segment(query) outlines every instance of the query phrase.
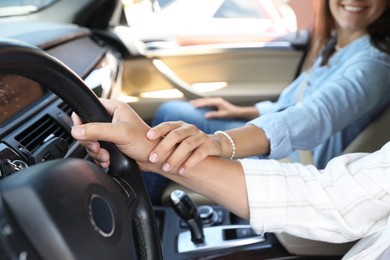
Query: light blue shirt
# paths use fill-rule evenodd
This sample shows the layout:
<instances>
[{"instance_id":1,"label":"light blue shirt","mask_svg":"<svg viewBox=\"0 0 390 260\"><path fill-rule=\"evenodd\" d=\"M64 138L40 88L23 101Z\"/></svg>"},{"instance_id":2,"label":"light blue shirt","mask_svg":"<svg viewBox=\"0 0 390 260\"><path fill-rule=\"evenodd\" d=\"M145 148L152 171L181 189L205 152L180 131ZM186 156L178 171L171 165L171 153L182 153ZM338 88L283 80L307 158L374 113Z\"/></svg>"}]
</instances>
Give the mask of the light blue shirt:
<instances>
[{"instance_id":1,"label":"light blue shirt","mask_svg":"<svg viewBox=\"0 0 390 260\"><path fill-rule=\"evenodd\" d=\"M326 66L320 66L322 57L317 58L310 72L304 72L282 92L277 102L266 101L257 103L256 106L261 116L247 123L262 128L270 142L270 153L266 158L280 159L289 155L295 161L299 160L294 150L312 150L314 163L318 168L323 168L330 159L341 154L343 150L384 108L390 102L390 55L376 49L370 42L370 37L366 35L356 40L333 55ZM298 102L300 91L302 97Z\"/></svg>"}]
</instances>

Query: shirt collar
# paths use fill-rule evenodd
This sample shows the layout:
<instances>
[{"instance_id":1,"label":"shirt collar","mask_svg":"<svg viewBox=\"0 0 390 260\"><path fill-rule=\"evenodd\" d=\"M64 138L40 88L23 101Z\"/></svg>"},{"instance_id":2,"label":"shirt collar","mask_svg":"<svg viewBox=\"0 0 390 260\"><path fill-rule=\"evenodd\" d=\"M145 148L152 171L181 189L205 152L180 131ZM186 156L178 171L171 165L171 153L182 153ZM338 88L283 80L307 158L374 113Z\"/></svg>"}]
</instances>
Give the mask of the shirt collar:
<instances>
[{"instance_id":1,"label":"shirt collar","mask_svg":"<svg viewBox=\"0 0 390 260\"><path fill-rule=\"evenodd\" d=\"M330 59L328 63L330 65L337 63L339 63L341 59L342 60L346 59L352 56L361 50L366 50L372 47L371 43L371 39L369 35L367 34L358 38L352 42L335 53ZM321 57L316 64L318 65L321 63L322 59Z\"/></svg>"}]
</instances>

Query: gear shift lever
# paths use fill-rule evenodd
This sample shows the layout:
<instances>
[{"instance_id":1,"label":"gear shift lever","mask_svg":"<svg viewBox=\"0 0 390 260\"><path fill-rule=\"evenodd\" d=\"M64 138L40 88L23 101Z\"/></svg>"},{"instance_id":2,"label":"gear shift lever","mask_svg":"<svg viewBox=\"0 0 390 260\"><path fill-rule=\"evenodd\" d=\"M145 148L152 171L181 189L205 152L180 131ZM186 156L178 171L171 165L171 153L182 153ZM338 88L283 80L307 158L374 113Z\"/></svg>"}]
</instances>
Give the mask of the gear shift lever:
<instances>
[{"instance_id":1,"label":"gear shift lever","mask_svg":"<svg viewBox=\"0 0 390 260\"><path fill-rule=\"evenodd\" d=\"M203 226L202 221L198 212L197 206L185 192L180 190L174 190L170 195L170 202L175 212L186 222L189 227L191 234L191 239L194 244L200 244L204 243L204 239Z\"/></svg>"}]
</instances>

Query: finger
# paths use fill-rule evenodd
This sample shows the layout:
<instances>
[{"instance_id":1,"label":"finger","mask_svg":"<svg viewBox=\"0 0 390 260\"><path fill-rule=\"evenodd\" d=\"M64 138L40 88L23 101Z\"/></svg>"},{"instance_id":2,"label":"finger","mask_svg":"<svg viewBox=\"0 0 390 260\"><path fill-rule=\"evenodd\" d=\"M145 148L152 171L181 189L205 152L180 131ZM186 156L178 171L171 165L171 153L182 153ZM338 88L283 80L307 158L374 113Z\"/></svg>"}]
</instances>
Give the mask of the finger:
<instances>
[{"instance_id":1,"label":"finger","mask_svg":"<svg viewBox=\"0 0 390 260\"><path fill-rule=\"evenodd\" d=\"M199 104L203 102L205 100L209 98L198 98L196 99L190 100L189 103L194 104Z\"/></svg>"},{"instance_id":2,"label":"finger","mask_svg":"<svg viewBox=\"0 0 390 260\"><path fill-rule=\"evenodd\" d=\"M99 154L104 149L99 146L101 145L97 142L85 141L81 141L80 144L85 148L89 155L90 156L97 160L98 160ZM109 159L106 157L102 157L103 160L106 161Z\"/></svg>"},{"instance_id":3,"label":"finger","mask_svg":"<svg viewBox=\"0 0 390 260\"><path fill-rule=\"evenodd\" d=\"M73 125L80 125L84 122L82 122L80 117L75 113L74 112L71 114L71 118L73 122Z\"/></svg>"},{"instance_id":4,"label":"finger","mask_svg":"<svg viewBox=\"0 0 390 260\"><path fill-rule=\"evenodd\" d=\"M91 152L96 153L100 150L100 146L99 142L91 141L80 141L80 144L87 150Z\"/></svg>"},{"instance_id":5,"label":"finger","mask_svg":"<svg viewBox=\"0 0 390 260\"><path fill-rule=\"evenodd\" d=\"M207 157L209 155L206 150L202 147L200 147L200 148L194 151L188 158L188 159L183 162L178 169L178 173L183 175L184 174L190 170L201 161Z\"/></svg>"},{"instance_id":6,"label":"finger","mask_svg":"<svg viewBox=\"0 0 390 260\"><path fill-rule=\"evenodd\" d=\"M106 169L109 168L110 164L110 161L104 162L102 162L96 159L94 159L94 163L102 168Z\"/></svg>"},{"instance_id":7,"label":"finger","mask_svg":"<svg viewBox=\"0 0 390 260\"><path fill-rule=\"evenodd\" d=\"M115 144L122 144L124 141L123 135L124 136L128 135L125 124L98 123L90 123L81 125L72 128L71 133L74 138L80 141L104 141L111 142Z\"/></svg>"},{"instance_id":8,"label":"finger","mask_svg":"<svg viewBox=\"0 0 390 260\"><path fill-rule=\"evenodd\" d=\"M191 151L195 149L196 147L200 145L203 139L196 139L200 134L204 134L196 126L188 124L182 123L176 124L176 121L171 124L174 126L172 131L168 132L164 138L156 145L152 151L149 156L149 162L156 162L164 156L166 156L169 151L176 148L177 144L184 142L185 145L181 144L181 146L189 147L187 149ZM177 126L181 125L181 127Z\"/></svg>"},{"instance_id":9,"label":"finger","mask_svg":"<svg viewBox=\"0 0 390 260\"><path fill-rule=\"evenodd\" d=\"M119 108L125 106L129 108L131 107L122 102L116 100L110 99L99 99L102 104L110 115L114 115L114 112Z\"/></svg>"},{"instance_id":10,"label":"finger","mask_svg":"<svg viewBox=\"0 0 390 260\"><path fill-rule=\"evenodd\" d=\"M176 148L171 154L164 162L162 165L162 170L167 172L170 171L174 172L178 172L179 167L191 154L191 150L190 152L186 151L188 152L182 151L184 150L180 148Z\"/></svg>"},{"instance_id":11,"label":"finger","mask_svg":"<svg viewBox=\"0 0 390 260\"><path fill-rule=\"evenodd\" d=\"M96 155L99 153L100 147L99 143L95 142L85 141L80 141L80 144L84 147L87 152L89 156L95 159L97 159L98 156Z\"/></svg>"},{"instance_id":12,"label":"finger","mask_svg":"<svg viewBox=\"0 0 390 260\"><path fill-rule=\"evenodd\" d=\"M148 131L146 135L149 140L155 140L157 139L165 136L170 132L175 129L179 128L183 126L184 122L180 121L176 121L174 122L164 122L152 128Z\"/></svg>"},{"instance_id":13,"label":"finger","mask_svg":"<svg viewBox=\"0 0 390 260\"><path fill-rule=\"evenodd\" d=\"M110 165L110 161L107 162L97 163L101 168L108 169Z\"/></svg>"},{"instance_id":14,"label":"finger","mask_svg":"<svg viewBox=\"0 0 390 260\"><path fill-rule=\"evenodd\" d=\"M206 107L215 107L217 106L219 102L218 103L219 98L201 98L203 99L198 99L190 101L190 102L195 108Z\"/></svg>"},{"instance_id":15,"label":"finger","mask_svg":"<svg viewBox=\"0 0 390 260\"><path fill-rule=\"evenodd\" d=\"M198 163L204 159L209 156L219 156L220 154L219 148L217 143L211 139L209 137L208 141L210 142L205 142L195 150L192 153L182 164L178 169L178 174L183 174L187 172L191 169Z\"/></svg>"},{"instance_id":16,"label":"finger","mask_svg":"<svg viewBox=\"0 0 390 260\"><path fill-rule=\"evenodd\" d=\"M207 136L204 134L200 134L198 135L190 136L178 144L176 148L172 153L165 161L163 165L163 170L167 171L171 169L178 168L189 156L200 147L202 147L205 143L205 141L208 141L203 137Z\"/></svg>"},{"instance_id":17,"label":"finger","mask_svg":"<svg viewBox=\"0 0 390 260\"><path fill-rule=\"evenodd\" d=\"M210 112L206 112L204 115L205 118L226 118L227 116L226 112L224 111L208 111Z\"/></svg>"},{"instance_id":18,"label":"finger","mask_svg":"<svg viewBox=\"0 0 390 260\"><path fill-rule=\"evenodd\" d=\"M86 149L86 150L88 154L95 162L97 164L104 168L108 168L110 163L110 156L107 150L106 150L102 148L97 149L99 150L93 149Z\"/></svg>"},{"instance_id":19,"label":"finger","mask_svg":"<svg viewBox=\"0 0 390 260\"><path fill-rule=\"evenodd\" d=\"M100 149L95 160L97 160L99 165L103 168L108 168L110 164L110 155L107 150L103 149Z\"/></svg>"}]
</instances>

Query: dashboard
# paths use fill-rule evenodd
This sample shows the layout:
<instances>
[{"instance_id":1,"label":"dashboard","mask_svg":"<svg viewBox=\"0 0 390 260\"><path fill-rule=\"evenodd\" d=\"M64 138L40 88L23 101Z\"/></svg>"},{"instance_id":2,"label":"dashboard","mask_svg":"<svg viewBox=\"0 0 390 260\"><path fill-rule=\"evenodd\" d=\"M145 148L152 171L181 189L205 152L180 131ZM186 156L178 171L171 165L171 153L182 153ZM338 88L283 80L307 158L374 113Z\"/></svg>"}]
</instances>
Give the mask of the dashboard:
<instances>
[{"instance_id":1,"label":"dashboard","mask_svg":"<svg viewBox=\"0 0 390 260\"><path fill-rule=\"evenodd\" d=\"M9 74L0 75L0 124L4 124L8 120L12 119L17 113L24 110L28 108L28 106L39 100L43 96L45 92L44 88L37 83L25 77L17 75Z\"/></svg>"},{"instance_id":2,"label":"dashboard","mask_svg":"<svg viewBox=\"0 0 390 260\"><path fill-rule=\"evenodd\" d=\"M54 159L58 156L56 152L50 150L50 142L55 139L59 139L66 143L66 152L60 157L70 157L83 158L87 156L85 151L71 136L70 132L72 125L71 115L72 109L59 98L37 82L25 77L0 71L0 160L8 160L12 162L22 162L23 168L49 159ZM121 90L122 59L120 52L113 47L105 44L99 37L89 30L72 25L47 25L42 23L32 24L27 31L17 30L18 24L13 24L16 30L8 30L8 32L17 31L23 31L23 33L15 35L0 35L0 36L27 43L42 49L62 62L73 70L95 93L98 97L110 98L119 94Z\"/></svg>"}]
</instances>

